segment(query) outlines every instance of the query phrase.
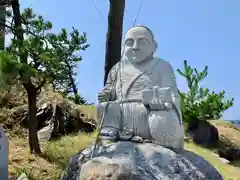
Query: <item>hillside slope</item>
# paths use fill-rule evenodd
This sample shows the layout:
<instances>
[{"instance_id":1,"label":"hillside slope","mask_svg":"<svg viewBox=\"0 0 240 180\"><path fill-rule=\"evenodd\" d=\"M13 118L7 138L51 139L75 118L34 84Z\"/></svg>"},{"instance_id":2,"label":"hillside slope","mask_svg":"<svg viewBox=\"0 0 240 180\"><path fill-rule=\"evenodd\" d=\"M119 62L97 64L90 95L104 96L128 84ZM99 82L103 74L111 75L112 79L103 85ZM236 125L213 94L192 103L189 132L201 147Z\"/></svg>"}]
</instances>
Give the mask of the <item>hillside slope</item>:
<instances>
[{"instance_id":1,"label":"hillside slope","mask_svg":"<svg viewBox=\"0 0 240 180\"><path fill-rule=\"evenodd\" d=\"M37 157L29 153L28 146L26 139L22 138L14 138L10 140L9 171L11 175L11 179L15 179L20 173L25 172L31 180L57 180L65 168L71 156L75 154L80 150L86 147L92 143L95 137L95 134L90 134L80 133L75 135L65 136L56 141L49 142L41 145L44 150L44 157ZM240 168L226 163L209 150L201 147L193 143L185 142L185 149L196 153L202 156L214 166L221 174L226 180L240 180Z\"/></svg>"},{"instance_id":2,"label":"hillside slope","mask_svg":"<svg viewBox=\"0 0 240 180\"><path fill-rule=\"evenodd\" d=\"M30 180L54 180L58 179L65 168L71 156L75 154L80 150L86 147L92 143L97 133L85 134L87 133L77 133L64 136L54 141L41 142L41 146L43 150L42 157L38 157L29 153L28 142L26 134L26 130L22 131L20 135L17 131L17 135L12 128L9 138L9 173L10 175L9 179L15 179L23 172L27 174ZM239 162L234 162L235 165L228 164L210 150L199 146L191 142L185 142L185 148L202 156L214 166L222 175L227 180L240 180L240 173ZM26 104L25 94L20 95L10 91L0 96L0 106L3 106L0 110L0 123L5 123L15 126L14 130L21 127L11 122L10 115L14 107ZM240 137L240 131L230 124L217 120L219 121L211 121L212 124L218 128L220 136L220 140L226 144L226 142L230 142L231 146L240 147L240 142L238 137ZM92 119L96 119L96 108L93 106L86 106L76 105L75 107L88 118ZM42 99L46 99L52 102L63 100L60 96L50 91L44 91L39 98ZM17 91L22 92L22 90L17 89Z\"/></svg>"}]
</instances>

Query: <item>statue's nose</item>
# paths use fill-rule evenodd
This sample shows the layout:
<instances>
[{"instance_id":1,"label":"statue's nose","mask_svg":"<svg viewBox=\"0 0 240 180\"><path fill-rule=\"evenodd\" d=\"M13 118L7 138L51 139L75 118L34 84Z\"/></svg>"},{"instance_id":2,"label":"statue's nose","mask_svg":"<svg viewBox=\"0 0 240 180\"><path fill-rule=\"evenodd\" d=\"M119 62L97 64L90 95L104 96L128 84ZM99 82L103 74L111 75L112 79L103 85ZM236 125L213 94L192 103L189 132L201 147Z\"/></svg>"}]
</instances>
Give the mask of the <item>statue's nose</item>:
<instances>
[{"instance_id":1,"label":"statue's nose","mask_svg":"<svg viewBox=\"0 0 240 180\"><path fill-rule=\"evenodd\" d=\"M139 47L139 45L136 41L133 46L133 50L136 51L140 50Z\"/></svg>"}]
</instances>

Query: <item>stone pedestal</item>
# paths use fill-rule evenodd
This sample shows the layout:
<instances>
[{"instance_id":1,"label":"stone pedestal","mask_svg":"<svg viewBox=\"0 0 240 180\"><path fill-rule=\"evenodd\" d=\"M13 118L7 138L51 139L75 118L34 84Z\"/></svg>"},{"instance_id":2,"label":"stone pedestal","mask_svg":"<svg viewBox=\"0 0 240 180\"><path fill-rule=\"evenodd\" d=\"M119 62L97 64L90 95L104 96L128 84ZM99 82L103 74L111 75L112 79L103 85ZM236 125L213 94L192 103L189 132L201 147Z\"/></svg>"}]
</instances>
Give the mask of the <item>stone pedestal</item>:
<instances>
[{"instance_id":1,"label":"stone pedestal","mask_svg":"<svg viewBox=\"0 0 240 180\"><path fill-rule=\"evenodd\" d=\"M7 136L4 134L4 130L0 125L0 179L3 180L8 180L8 155L9 145Z\"/></svg>"},{"instance_id":2,"label":"stone pedestal","mask_svg":"<svg viewBox=\"0 0 240 180\"><path fill-rule=\"evenodd\" d=\"M118 141L120 142L102 144L97 150L93 159L89 159L92 153L92 147L85 149L72 157L66 170L61 179L62 180L75 180L98 179L118 179L125 180L129 179L134 180L223 180L223 178L215 168L202 157L192 152L185 150L173 150L151 143L134 143L127 141Z\"/></svg>"}]
</instances>

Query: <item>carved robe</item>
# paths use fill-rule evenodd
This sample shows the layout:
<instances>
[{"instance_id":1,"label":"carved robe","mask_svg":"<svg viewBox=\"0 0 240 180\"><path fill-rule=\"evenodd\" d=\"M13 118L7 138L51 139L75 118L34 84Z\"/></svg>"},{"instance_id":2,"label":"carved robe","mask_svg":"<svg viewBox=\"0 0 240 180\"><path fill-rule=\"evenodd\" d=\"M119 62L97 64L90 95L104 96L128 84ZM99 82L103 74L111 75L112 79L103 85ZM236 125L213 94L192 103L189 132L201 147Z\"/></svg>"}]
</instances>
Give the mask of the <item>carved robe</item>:
<instances>
[{"instance_id":1,"label":"carved robe","mask_svg":"<svg viewBox=\"0 0 240 180\"><path fill-rule=\"evenodd\" d=\"M153 129L152 125L148 123L155 124L149 121L149 117L152 114L147 109L142 102L142 93L144 90L151 89L155 86L162 87L170 87L172 91L172 99L171 99L178 109L180 114L179 100L177 90L175 77L172 68L169 63L165 61L158 58L155 58L149 61L143 62L137 66L130 63L126 62L117 63L112 69L109 74L107 83L102 91L105 92L111 93L111 97L109 105L105 114L104 121L104 125L111 126L120 129L126 128L133 131L137 135L143 137L141 138L153 139L151 129ZM169 112L161 112L162 119L168 119L171 121L176 121L176 124L179 123L179 119L174 111ZM100 120L102 116L104 108L106 104L105 102L101 103L98 109L98 119ZM174 128L171 132L174 133Z\"/></svg>"}]
</instances>

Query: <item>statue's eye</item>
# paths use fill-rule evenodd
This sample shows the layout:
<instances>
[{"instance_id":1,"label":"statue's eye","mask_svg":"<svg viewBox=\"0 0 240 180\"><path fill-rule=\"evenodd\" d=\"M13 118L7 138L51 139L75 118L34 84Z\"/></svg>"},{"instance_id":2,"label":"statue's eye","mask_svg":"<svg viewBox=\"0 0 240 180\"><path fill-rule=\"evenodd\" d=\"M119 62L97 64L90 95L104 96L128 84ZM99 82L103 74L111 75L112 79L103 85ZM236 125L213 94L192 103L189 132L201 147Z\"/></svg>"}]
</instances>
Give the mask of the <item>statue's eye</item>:
<instances>
[{"instance_id":1,"label":"statue's eye","mask_svg":"<svg viewBox=\"0 0 240 180\"><path fill-rule=\"evenodd\" d=\"M140 38L142 39L139 39L139 44L141 45L145 45L149 43L150 42L146 39L144 38Z\"/></svg>"},{"instance_id":2,"label":"statue's eye","mask_svg":"<svg viewBox=\"0 0 240 180\"><path fill-rule=\"evenodd\" d=\"M133 39L129 39L124 43L128 46L133 46L134 44L134 40Z\"/></svg>"}]
</instances>

